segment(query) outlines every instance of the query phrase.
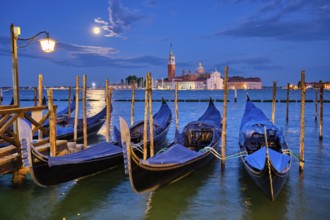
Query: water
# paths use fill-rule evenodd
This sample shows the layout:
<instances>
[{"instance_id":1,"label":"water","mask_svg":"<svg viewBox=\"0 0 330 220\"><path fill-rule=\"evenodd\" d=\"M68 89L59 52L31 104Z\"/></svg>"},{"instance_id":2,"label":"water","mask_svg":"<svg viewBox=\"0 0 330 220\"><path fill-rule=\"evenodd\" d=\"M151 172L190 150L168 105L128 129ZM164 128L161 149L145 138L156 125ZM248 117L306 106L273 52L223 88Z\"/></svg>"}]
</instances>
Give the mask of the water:
<instances>
[{"instance_id":1,"label":"water","mask_svg":"<svg viewBox=\"0 0 330 220\"><path fill-rule=\"evenodd\" d=\"M305 116L306 120L305 137L305 169L303 175L299 174L299 163L295 159L291 169L288 180L282 191L274 202L267 198L248 176L238 158L226 161L225 171L221 171L220 162L216 161L185 178L173 184L161 188L152 193L136 194L131 188L129 180L121 168L75 182L74 181L46 188L42 188L34 184L29 175L24 187L13 187L11 183L11 175L0 176L0 219L159 219L314 219L327 219L330 213L330 168L329 164L330 156L330 103L324 103L324 119L323 142L318 141L319 131L318 122L314 122L315 103L306 103ZM290 147L295 153L299 154L300 116L300 103L290 103L289 124L285 120L286 103L277 103L275 122L278 127L282 128ZM238 103L233 103L234 92L230 90L228 108L227 141L227 155L232 155L238 151L238 129L244 109L246 91L238 91ZM181 130L186 123L199 117L207 107L207 102L179 102L179 129ZM223 91L179 91L179 99L208 99L210 96L215 99L223 99ZM113 105L113 111L112 118L113 124L119 126L119 115L124 117L129 123L130 117L130 102L123 102L115 101ZM248 91L251 99L272 99L272 89L265 89L261 91ZM99 111L104 105L104 101L88 102L88 115L92 115ZM153 91L154 99L160 99L163 95L166 99L174 100L174 91ZM113 99L131 99L131 91L113 91ZM143 119L144 102L136 102L135 111L136 120ZM88 98L104 100L104 92L100 90L90 90L88 94ZM267 116L271 117L272 103L255 103L258 107L262 108ZM68 98L67 91L54 90L54 99ZM89 143L104 140L105 128L103 127L96 138L89 139ZM33 98L33 91L25 90L20 93L21 98ZM286 90L277 90L277 100L286 99ZM168 142L173 140L175 125L173 122L167 137ZM300 91L291 91L290 99L300 99ZM315 100L315 92L310 89L307 93L307 99ZM136 91L136 99L144 99L144 91ZM215 106L223 113L223 102L216 102ZM153 112L157 111L160 106L160 102L153 102ZM64 108L67 102L57 101L58 109ZM4 102L9 104L11 93L6 92ZM174 117L174 102L168 102ZM33 102L21 102L21 106L29 106ZM330 100L330 92L325 92L324 98Z\"/></svg>"}]
</instances>

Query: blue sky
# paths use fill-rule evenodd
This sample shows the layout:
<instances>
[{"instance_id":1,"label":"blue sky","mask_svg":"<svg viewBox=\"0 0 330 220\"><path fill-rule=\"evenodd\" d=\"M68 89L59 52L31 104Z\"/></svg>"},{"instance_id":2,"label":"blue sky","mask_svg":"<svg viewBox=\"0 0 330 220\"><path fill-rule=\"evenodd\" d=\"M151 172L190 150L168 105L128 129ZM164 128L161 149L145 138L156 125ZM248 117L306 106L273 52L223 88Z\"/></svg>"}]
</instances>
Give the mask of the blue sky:
<instances>
[{"instance_id":1,"label":"blue sky","mask_svg":"<svg viewBox=\"0 0 330 220\"><path fill-rule=\"evenodd\" d=\"M306 81L330 81L330 2L326 0L276 0L272 1L254 0L198 0L194 1L178 0L161 1L157 0L99 0L95 1L61 0L52 1L36 0L27 1L7 0L0 3L0 86L11 86L12 80L9 26L13 23L21 28L21 38L31 37L40 31L46 30L57 41L56 52L47 54L42 53L37 41L29 46L18 50L20 86L37 86L39 72L44 75L44 85L74 85L76 75L87 74L89 83L95 82L99 85L104 85L105 78L114 83L130 75L144 76L149 70L154 78L167 78L167 60L171 42L177 65L176 74L180 75L183 69L195 71L200 61L208 72L216 69L223 74L225 66L229 65L229 76L261 77L264 85L271 85L274 80L279 85L299 82L301 69L306 71ZM91 31L94 26L102 27L102 34L96 35Z\"/></svg>"}]
</instances>

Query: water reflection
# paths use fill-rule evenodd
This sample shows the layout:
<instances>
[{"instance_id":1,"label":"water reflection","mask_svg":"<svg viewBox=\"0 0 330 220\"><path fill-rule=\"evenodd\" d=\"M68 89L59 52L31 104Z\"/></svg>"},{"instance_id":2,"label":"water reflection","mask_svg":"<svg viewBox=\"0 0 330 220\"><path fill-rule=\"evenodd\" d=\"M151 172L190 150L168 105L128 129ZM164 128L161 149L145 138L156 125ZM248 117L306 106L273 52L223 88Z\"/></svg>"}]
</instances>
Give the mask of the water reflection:
<instances>
[{"instance_id":1,"label":"water reflection","mask_svg":"<svg viewBox=\"0 0 330 220\"><path fill-rule=\"evenodd\" d=\"M241 195L242 203L245 209L244 208L242 219L286 219L285 217L287 213L287 205L288 187L286 184L274 202L271 201L261 190L247 173L242 164L239 168L239 173L240 191Z\"/></svg>"},{"instance_id":2,"label":"water reflection","mask_svg":"<svg viewBox=\"0 0 330 220\"><path fill-rule=\"evenodd\" d=\"M62 193L64 198L58 203L54 204L54 208L51 214L52 219L63 219L61 218L71 219L78 216L82 217L91 210L98 209L110 193L113 188L125 181L125 177L124 170L121 168L113 170L104 173L93 176L93 177L84 179L76 182L72 182L72 187L66 192Z\"/></svg>"},{"instance_id":3,"label":"water reflection","mask_svg":"<svg viewBox=\"0 0 330 220\"><path fill-rule=\"evenodd\" d=\"M183 212L186 211L190 201L191 201L198 191L207 180L208 176L213 172L214 166L214 162L203 167L192 174L174 183L162 187L151 193L149 193L146 207L144 219L146 220L157 219L178 219Z\"/></svg>"}]
</instances>

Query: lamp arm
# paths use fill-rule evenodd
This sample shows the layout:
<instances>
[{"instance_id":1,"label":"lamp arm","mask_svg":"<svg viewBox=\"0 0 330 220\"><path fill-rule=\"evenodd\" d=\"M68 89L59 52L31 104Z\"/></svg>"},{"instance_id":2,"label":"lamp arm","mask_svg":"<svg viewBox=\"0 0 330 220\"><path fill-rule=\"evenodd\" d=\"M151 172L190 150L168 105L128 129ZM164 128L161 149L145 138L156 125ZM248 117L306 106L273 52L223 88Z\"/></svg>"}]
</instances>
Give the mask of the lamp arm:
<instances>
[{"instance_id":1,"label":"lamp arm","mask_svg":"<svg viewBox=\"0 0 330 220\"><path fill-rule=\"evenodd\" d=\"M32 37L28 38L18 38L17 36L17 40L19 40L28 41L33 40L37 37L42 34L46 34L46 37L49 37L49 32L45 31L42 31L38 33Z\"/></svg>"},{"instance_id":2,"label":"lamp arm","mask_svg":"<svg viewBox=\"0 0 330 220\"><path fill-rule=\"evenodd\" d=\"M21 46L17 46L20 48L24 48L30 45L38 36L42 34L46 34L46 38L49 38L49 32L45 31L42 31L38 33L32 37L28 38L21 38L15 36L15 35L13 36L17 39L16 40L24 41L28 41L26 45Z\"/></svg>"}]
</instances>

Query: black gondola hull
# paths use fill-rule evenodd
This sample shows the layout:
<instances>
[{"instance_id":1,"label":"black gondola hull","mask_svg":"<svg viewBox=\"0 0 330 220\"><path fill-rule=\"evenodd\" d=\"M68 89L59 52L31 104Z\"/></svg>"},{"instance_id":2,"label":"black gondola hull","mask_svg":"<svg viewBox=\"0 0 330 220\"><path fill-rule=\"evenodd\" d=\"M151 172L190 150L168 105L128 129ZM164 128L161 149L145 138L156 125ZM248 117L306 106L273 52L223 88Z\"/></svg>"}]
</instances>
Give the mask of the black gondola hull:
<instances>
[{"instance_id":1,"label":"black gondola hull","mask_svg":"<svg viewBox=\"0 0 330 220\"><path fill-rule=\"evenodd\" d=\"M46 157L41 158L39 155L35 154L33 148L30 152L32 167L30 167L30 170L32 177L37 184L41 186L47 186L54 185L65 182L81 178L104 171L117 167L123 163L123 158L122 153L92 160L84 162L73 164L68 164L52 166L49 166Z\"/></svg>"},{"instance_id":2,"label":"black gondola hull","mask_svg":"<svg viewBox=\"0 0 330 220\"><path fill-rule=\"evenodd\" d=\"M132 177L131 177L134 184L135 191L141 193L154 190L162 186L169 184L186 176L194 172L203 166L209 163L215 156L211 153L190 163L179 165L175 168L163 169L152 170L152 168L148 169L144 169L136 163L135 159L131 161Z\"/></svg>"}]
</instances>

